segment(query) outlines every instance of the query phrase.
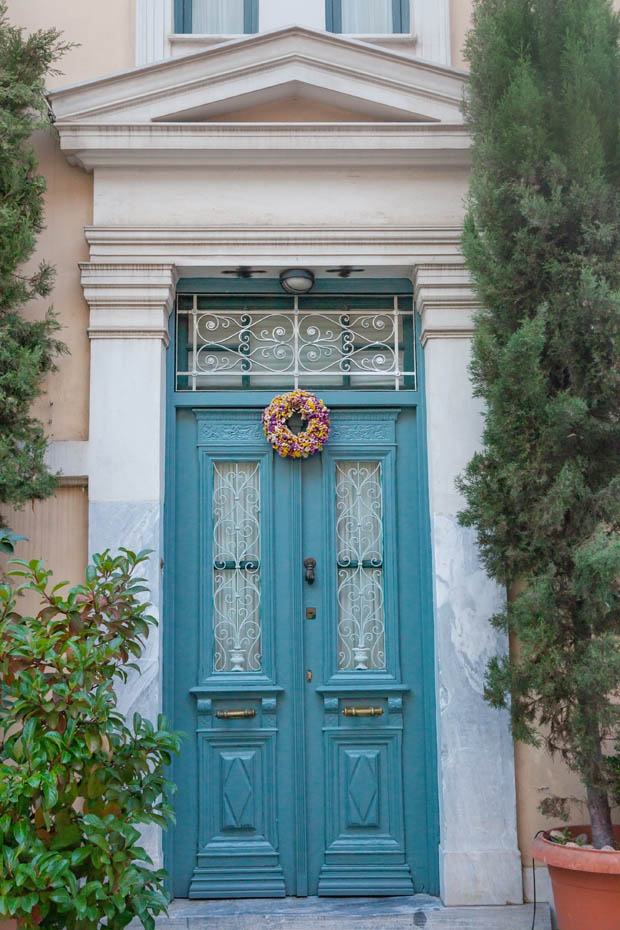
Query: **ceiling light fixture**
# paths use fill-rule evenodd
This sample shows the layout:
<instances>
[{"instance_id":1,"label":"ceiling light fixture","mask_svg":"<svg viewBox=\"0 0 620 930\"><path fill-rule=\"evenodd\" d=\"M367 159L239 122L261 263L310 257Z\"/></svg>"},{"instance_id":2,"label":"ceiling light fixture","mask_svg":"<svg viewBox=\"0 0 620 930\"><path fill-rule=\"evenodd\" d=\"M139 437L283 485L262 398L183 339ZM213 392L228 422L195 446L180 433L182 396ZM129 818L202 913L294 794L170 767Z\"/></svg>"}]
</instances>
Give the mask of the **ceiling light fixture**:
<instances>
[{"instance_id":1,"label":"ceiling light fixture","mask_svg":"<svg viewBox=\"0 0 620 930\"><path fill-rule=\"evenodd\" d=\"M308 292L312 289L315 280L315 276L310 270L297 268L283 270L279 276L281 285L286 292L293 294L303 294Z\"/></svg>"}]
</instances>

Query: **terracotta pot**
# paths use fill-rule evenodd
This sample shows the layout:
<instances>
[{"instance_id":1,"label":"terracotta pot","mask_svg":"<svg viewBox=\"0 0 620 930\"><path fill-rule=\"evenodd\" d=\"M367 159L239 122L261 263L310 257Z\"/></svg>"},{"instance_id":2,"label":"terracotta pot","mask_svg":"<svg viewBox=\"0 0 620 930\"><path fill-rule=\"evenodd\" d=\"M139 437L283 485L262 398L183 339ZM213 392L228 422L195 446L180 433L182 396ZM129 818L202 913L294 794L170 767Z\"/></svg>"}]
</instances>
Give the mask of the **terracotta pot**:
<instances>
[{"instance_id":1,"label":"terracotta pot","mask_svg":"<svg viewBox=\"0 0 620 930\"><path fill-rule=\"evenodd\" d=\"M577 847L567 847L550 841L546 832L537 836L534 842L532 852L534 858L547 864L551 880L559 926L560 930L620 930L620 851L589 850ZM591 839L591 828L587 826L569 827L572 836L584 833ZM620 845L620 825L614 828L617 845Z\"/></svg>"}]
</instances>

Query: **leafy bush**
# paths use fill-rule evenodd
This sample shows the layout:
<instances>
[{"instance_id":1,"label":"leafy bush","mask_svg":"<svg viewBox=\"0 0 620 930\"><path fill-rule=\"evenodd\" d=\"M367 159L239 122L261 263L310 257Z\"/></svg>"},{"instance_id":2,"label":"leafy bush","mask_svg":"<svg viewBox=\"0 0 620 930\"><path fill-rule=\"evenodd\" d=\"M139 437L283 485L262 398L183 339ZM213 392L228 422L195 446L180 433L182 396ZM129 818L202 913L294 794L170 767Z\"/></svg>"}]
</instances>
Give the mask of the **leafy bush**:
<instances>
[{"instance_id":1,"label":"leafy bush","mask_svg":"<svg viewBox=\"0 0 620 930\"><path fill-rule=\"evenodd\" d=\"M153 916L165 911L167 903L162 884L165 873L148 868L151 861L140 844L138 825L156 823L164 828L174 815L167 798L173 789L163 771L179 748L180 735L170 731L163 716L155 726L135 714L131 730L117 710L114 679L126 680L128 669L135 668L154 620L140 596L146 589L134 573L149 553L123 550L114 558L108 551L94 557L86 572L86 583L61 594L65 581L50 588L51 574L40 561L14 561L9 576L19 579L18 586L0 585L0 678L3 682L0 706L0 918L16 917L23 930L44 926L47 930L93 930L98 927L123 928L136 915L147 929L154 926ZM17 609L19 591L30 591L40 596L42 608L35 616L23 616Z\"/></svg>"}]
</instances>

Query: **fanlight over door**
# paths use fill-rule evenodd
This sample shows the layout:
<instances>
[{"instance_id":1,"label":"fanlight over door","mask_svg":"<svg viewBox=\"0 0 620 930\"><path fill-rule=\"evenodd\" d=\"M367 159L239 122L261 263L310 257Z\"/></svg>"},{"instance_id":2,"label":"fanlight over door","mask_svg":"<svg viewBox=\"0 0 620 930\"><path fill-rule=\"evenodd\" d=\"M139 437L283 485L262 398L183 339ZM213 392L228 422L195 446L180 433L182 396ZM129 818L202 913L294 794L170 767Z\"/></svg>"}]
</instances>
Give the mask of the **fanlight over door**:
<instances>
[{"instance_id":1,"label":"fanlight over door","mask_svg":"<svg viewBox=\"0 0 620 930\"><path fill-rule=\"evenodd\" d=\"M251 303L245 298L207 294L180 295L177 300L177 390L242 390L307 388L416 390L413 310L411 298L397 295L361 295L343 300L324 295L253 297Z\"/></svg>"}]
</instances>

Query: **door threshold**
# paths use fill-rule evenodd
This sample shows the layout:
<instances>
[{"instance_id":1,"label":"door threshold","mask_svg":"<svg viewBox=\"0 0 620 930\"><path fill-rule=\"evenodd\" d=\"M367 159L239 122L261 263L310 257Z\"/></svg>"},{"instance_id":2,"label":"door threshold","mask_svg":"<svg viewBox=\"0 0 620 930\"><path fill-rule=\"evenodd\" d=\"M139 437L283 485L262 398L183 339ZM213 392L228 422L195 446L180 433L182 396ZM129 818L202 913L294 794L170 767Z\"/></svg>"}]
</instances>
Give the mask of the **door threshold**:
<instances>
[{"instance_id":1,"label":"door threshold","mask_svg":"<svg viewBox=\"0 0 620 930\"><path fill-rule=\"evenodd\" d=\"M426 895L381 898L307 898L198 900L175 899L169 907L169 916L155 919L156 930L418 930L532 930L533 905L445 907L438 898ZM548 903L538 903L535 930L551 930L550 909ZM141 926L136 920L130 924L130 930L138 930Z\"/></svg>"}]
</instances>

